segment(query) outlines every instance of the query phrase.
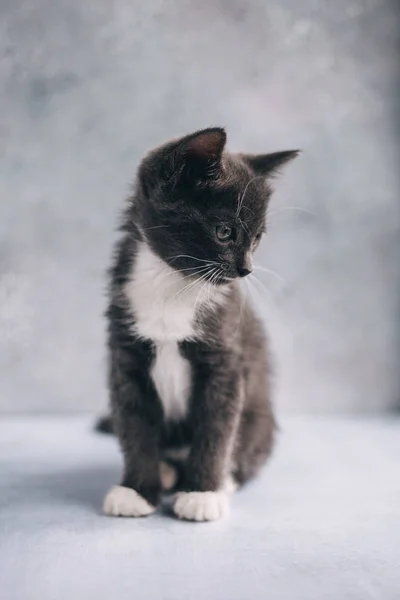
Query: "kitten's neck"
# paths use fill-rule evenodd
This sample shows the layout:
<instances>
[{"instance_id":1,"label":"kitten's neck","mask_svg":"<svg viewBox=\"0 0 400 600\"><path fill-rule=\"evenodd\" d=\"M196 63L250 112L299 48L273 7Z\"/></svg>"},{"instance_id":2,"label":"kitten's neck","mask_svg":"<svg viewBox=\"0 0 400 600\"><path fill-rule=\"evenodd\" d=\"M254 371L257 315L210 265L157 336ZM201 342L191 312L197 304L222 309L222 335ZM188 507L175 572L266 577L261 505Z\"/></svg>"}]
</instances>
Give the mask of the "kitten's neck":
<instances>
[{"instance_id":1,"label":"kitten's neck","mask_svg":"<svg viewBox=\"0 0 400 600\"><path fill-rule=\"evenodd\" d=\"M165 341L180 341L194 339L201 337L201 317L202 313L212 310L222 303L226 297L227 287L216 286L201 277L201 270L197 279L192 275L193 271L181 272L174 269L158 256L144 240L138 243L129 279L125 287L125 293L130 303L135 319L135 333L146 339L150 339L156 342Z\"/></svg>"}]
</instances>

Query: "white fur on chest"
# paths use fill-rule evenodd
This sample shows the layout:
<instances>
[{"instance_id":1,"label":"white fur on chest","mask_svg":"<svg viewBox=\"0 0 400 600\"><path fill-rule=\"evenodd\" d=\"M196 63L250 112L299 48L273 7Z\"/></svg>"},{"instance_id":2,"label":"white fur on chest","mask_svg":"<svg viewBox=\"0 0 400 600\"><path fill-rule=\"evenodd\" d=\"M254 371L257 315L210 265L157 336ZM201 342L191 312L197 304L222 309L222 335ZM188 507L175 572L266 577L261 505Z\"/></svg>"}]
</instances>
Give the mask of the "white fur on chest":
<instances>
[{"instance_id":1,"label":"white fur on chest","mask_svg":"<svg viewBox=\"0 0 400 600\"><path fill-rule=\"evenodd\" d=\"M132 307L135 317L135 331L142 337L156 342L167 341L180 341L195 338L194 325L195 314L199 299L199 287L196 283L192 284L191 278L185 278L177 271L173 269L153 252L147 244L143 242L139 246L138 252L135 259L133 271L125 290ZM185 290L185 286L191 286Z\"/></svg>"},{"instance_id":2,"label":"white fur on chest","mask_svg":"<svg viewBox=\"0 0 400 600\"><path fill-rule=\"evenodd\" d=\"M215 306L224 299L225 294L207 282L194 280L173 269L152 251L146 242L142 242L139 246L130 278L125 288L125 293L131 306L135 319L135 333L141 337L150 340L155 344L156 354L152 370L152 377L164 408L166 418L179 419L185 416L187 409L187 402L190 391L191 381L190 363L180 354L178 342L185 340L192 340L201 335L200 325L195 326L196 311L204 305ZM201 261L199 265L200 273L204 273Z\"/></svg>"},{"instance_id":3,"label":"white fur on chest","mask_svg":"<svg viewBox=\"0 0 400 600\"><path fill-rule=\"evenodd\" d=\"M158 343L156 349L156 357L152 368L151 375L155 386L163 405L165 418L167 420L179 421L185 417L187 412L187 406L191 385L191 371L190 364L180 353L178 342L170 341Z\"/></svg>"}]
</instances>

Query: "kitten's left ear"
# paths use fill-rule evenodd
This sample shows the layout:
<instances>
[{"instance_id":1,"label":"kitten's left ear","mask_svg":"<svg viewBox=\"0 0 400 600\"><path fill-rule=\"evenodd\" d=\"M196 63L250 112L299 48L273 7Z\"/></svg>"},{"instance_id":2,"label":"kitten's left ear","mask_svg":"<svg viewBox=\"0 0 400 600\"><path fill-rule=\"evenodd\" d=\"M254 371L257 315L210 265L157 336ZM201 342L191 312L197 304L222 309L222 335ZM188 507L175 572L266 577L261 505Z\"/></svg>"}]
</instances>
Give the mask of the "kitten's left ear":
<instances>
[{"instance_id":1,"label":"kitten's left ear","mask_svg":"<svg viewBox=\"0 0 400 600\"><path fill-rule=\"evenodd\" d=\"M298 156L302 152L299 150L291 150L287 151L282 151L274 153L261 155L242 155L242 157L251 167L257 175L265 175L266 177L275 175L287 163L291 161Z\"/></svg>"}]
</instances>

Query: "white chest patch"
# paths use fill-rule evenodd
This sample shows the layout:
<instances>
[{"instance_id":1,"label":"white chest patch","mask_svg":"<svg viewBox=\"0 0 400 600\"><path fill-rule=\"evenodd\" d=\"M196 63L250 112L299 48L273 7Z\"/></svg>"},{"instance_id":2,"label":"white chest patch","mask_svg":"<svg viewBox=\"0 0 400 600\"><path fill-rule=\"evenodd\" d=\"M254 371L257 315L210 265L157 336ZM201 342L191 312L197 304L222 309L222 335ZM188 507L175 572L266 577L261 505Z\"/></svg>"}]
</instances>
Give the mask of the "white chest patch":
<instances>
[{"instance_id":1,"label":"white chest patch","mask_svg":"<svg viewBox=\"0 0 400 600\"><path fill-rule=\"evenodd\" d=\"M168 341L166 342L160 342L156 347L156 356L151 373L153 381L163 405L165 418L167 420L179 421L185 417L187 412L187 407L191 384L191 371L189 362L180 354L178 343L174 341Z\"/></svg>"},{"instance_id":2,"label":"white chest patch","mask_svg":"<svg viewBox=\"0 0 400 600\"><path fill-rule=\"evenodd\" d=\"M142 337L156 342L163 341L179 341L194 338L194 319L199 291L198 285L195 284L185 290L185 287L191 285L191 278L185 278L177 271L173 269L153 252L147 244L143 242L139 245L138 253L135 259L134 268L125 290L132 306L136 322L136 332Z\"/></svg>"},{"instance_id":3,"label":"white chest patch","mask_svg":"<svg viewBox=\"0 0 400 600\"><path fill-rule=\"evenodd\" d=\"M166 419L179 420L185 416L187 409L187 402L191 385L190 363L180 354L178 342L185 340L192 340L201 335L200 326L195 327L195 318L197 310L206 304L211 307L216 305L224 300L226 294L205 281L196 281L191 277L186 276L172 268L153 252L146 242L142 242L139 246L132 273L124 291L130 303L135 319L135 333L145 339L151 340L156 346L156 355L151 374L164 408ZM205 272L202 268L203 263L199 262L200 274Z\"/></svg>"}]
</instances>

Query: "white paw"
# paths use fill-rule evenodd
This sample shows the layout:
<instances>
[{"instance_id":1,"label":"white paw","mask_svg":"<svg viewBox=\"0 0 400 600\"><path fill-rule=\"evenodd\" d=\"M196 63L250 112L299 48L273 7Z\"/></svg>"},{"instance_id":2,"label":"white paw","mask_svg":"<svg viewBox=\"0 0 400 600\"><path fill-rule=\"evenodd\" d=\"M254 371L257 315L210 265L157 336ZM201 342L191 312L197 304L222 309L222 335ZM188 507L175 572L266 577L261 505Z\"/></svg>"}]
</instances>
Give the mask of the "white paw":
<instances>
[{"instance_id":1,"label":"white paw","mask_svg":"<svg viewBox=\"0 0 400 600\"><path fill-rule=\"evenodd\" d=\"M113 486L104 498L103 509L104 513L114 516L137 517L147 516L155 511L155 507L150 504L140 495L133 489L122 486Z\"/></svg>"},{"instance_id":2,"label":"white paw","mask_svg":"<svg viewBox=\"0 0 400 600\"><path fill-rule=\"evenodd\" d=\"M177 470L171 465L163 461L162 460L159 464L161 483L164 491L169 491L174 488L177 482L178 478Z\"/></svg>"},{"instance_id":3,"label":"white paw","mask_svg":"<svg viewBox=\"0 0 400 600\"><path fill-rule=\"evenodd\" d=\"M228 510L228 497L225 491L214 492L208 491L206 492L181 492L177 494L174 504L174 511L177 516L182 519L198 521L209 521L218 520L226 514Z\"/></svg>"}]
</instances>

